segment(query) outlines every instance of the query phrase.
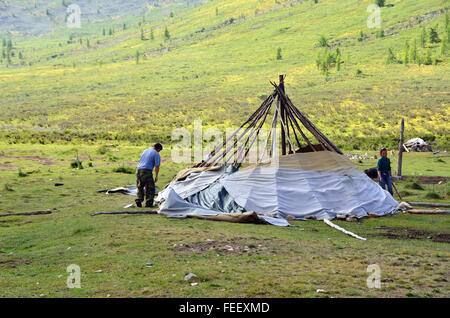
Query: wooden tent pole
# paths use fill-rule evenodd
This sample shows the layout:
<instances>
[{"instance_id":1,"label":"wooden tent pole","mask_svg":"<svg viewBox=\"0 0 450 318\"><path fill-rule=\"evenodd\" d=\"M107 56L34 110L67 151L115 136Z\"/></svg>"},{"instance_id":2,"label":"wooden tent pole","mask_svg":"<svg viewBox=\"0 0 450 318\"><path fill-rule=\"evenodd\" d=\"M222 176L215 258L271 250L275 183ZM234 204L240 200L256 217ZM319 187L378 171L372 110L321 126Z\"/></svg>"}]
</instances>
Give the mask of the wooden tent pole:
<instances>
[{"instance_id":1,"label":"wooden tent pole","mask_svg":"<svg viewBox=\"0 0 450 318\"><path fill-rule=\"evenodd\" d=\"M256 133L248 147L243 157L244 160L247 156L251 148L259 135L261 129L264 124L267 117L269 113L270 109L270 107L268 107L266 111L266 113L263 120L260 122L258 128L255 130L253 130L257 132ZM242 162L237 163L237 161L235 161L235 164L239 164L237 166L238 170L242 164ZM250 135L249 138L251 137Z\"/></svg>"},{"instance_id":2,"label":"wooden tent pole","mask_svg":"<svg viewBox=\"0 0 450 318\"><path fill-rule=\"evenodd\" d=\"M296 127L304 139L314 152L316 152L317 151L307 137L303 132L295 118L292 113L290 107L290 106L287 102L287 106L286 111L287 109L288 114L293 120L296 126ZM281 91L280 93L279 87L274 83L272 83L279 94L279 95L283 93ZM286 96L284 95L283 95L284 97ZM306 125L305 127L307 128Z\"/></svg>"},{"instance_id":3,"label":"wooden tent pole","mask_svg":"<svg viewBox=\"0 0 450 318\"><path fill-rule=\"evenodd\" d=\"M324 141L326 145L331 147L334 151L340 154L344 153L330 141L321 131L317 129L314 124L295 107L292 102L287 95L284 95L289 106L290 104L291 108L293 108L296 114L308 130L314 135L315 135L319 142L320 142L320 140ZM321 137L317 137L317 136L317 135Z\"/></svg>"},{"instance_id":4,"label":"wooden tent pole","mask_svg":"<svg viewBox=\"0 0 450 318\"><path fill-rule=\"evenodd\" d=\"M266 99L258 109L258 110L253 113L247 121L243 124L229 137L220 145L215 148L210 154L210 158L208 160L197 165L197 167L200 167L208 165L212 162L214 163L218 159L211 160L214 158L219 154L223 155L223 149L230 140L242 130L244 126L255 119L255 118L267 105L272 103L275 97L276 93L274 92L270 95L266 98Z\"/></svg>"},{"instance_id":5,"label":"wooden tent pole","mask_svg":"<svg viewBox=\"0 0 450 318\"><path fill-rule=\"evenodd\" d=\"M299 149L300 147L301 149L301 144L297 135L294 125L292 121L292 118L289 116L287 116L288 120L289 124L288 123L288 128L290 123L290 125L291 127L297 143ZM294 151L295 153L295 148Z\"/></svg>"},{"instance_id":6,"label":"wooden tent pole","mask_svg":"<svg viewBox=\"0 0 450 318\"><path fill-rule=\"evenodd\" d=\"M263 160L261 159L263 159L265 155L269 144L269 140L271 136L275 122L275 118L276 118L274 115L272 122L268 137L267 138L266 144L261 156L258 161L259 162Z\"/></svg>"},{"instance_id":7,"label":"wooden tent pole","mask_svg":"<svg viewBox=\"0 0 450 318\"><path fill-rule=\"evenodd\" d=\"M286 133L285 128L284 130L282 126L281 133L281 143L282 155L286 155ZM280 119L282 123L285 119L285 104L280 95L278 95L278 99L280 104ZM283 75L279 75L279 86L280 90L284 93L285 92L284 81L284 77Z\"/></svg>"},{"instance_id":8,"label":"wooden tent pole","mask_svg":"<svg viewBox=\"0 0 450 318\"><path fill-rule=\"evenodd\" d=\"M261 112L256 118L234 142L232 146L227 147L223 152L223 157L225 158L230 150L235 147L235 146L238 142L249 130L253 128L262 116L263 114L263 112ZM212 162L213 166L220 158L221 157L217 158L213 161ZM265 107L269 107L271 106L271 102L270 104L265 106Z\"/></svg>"},{"instance_id":9,"label":"wooden tent pole","mask_svg":"<svg viewBox=\"0 0 450 318\"><path fill-rule=\"evenodd\" d=\"M397 172L397 176L401 177L402 175L402 162L404 146L403 147L404 141L404 118L402 118L400 130L400 141L399 146L398 161Z\"/></svg>"},{"instance_id":10,"label":"wooden tent pole","mask_svg":"<svg viewBox=\"0 0 450 318\"><path fill-rule=\"evenodd\" d=\"M282 133L282 137L284 137L284 147L282 144L282 149L284 149L284 155L286 155L286 137L287 137L290 147L293 147L292 143L289 137L287 134L286 126L284 122L283 115L282 117L278 106L282 107L281 106L281 103L279 106L277 103L277 110L280 114L281 129Z\"/></svg>"}]
</instances>

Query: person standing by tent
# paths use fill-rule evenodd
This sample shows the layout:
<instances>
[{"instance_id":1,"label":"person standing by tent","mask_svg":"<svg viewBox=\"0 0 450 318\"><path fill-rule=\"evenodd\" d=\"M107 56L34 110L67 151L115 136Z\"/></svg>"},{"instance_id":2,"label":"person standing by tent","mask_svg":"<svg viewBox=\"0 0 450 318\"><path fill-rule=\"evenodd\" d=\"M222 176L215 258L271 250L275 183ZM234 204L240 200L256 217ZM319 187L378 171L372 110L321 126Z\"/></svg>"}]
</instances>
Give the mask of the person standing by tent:
<instances>
[{"instance_id":1,"label":"person standing by tent","mask_svg":"<svg viewBox=\"0 0 450 318\"><path fill-rule=\"evenodd\" d=\"M391 164L390 160L387 156L387 149L383 147L380 151L381 158L378 161L377 167L379 184L385 191L387 185L388 191L392 196L393 194L392 177L391 168Z\"/></svg>"},{"instance_id":2,"label":"person standing by tent","mask_svg":"<svg viewBox=\"0 0 450 318\"><path fill-rule=\"evenodd\" d=\"M155 192L155 184L158 180L159 171L160 165L160 157L159 153L163 148L160 143L156 143L153 148L150 148L143 151L137 168L137 186L138 190L137 195L137 199L135 200L137 207L142 207L142 203L144 200L144 193L146 201L145 207L153 207L153 203ZM153 168L155 171L155 178L153 178Z\"/></svg>"}]
</instances>

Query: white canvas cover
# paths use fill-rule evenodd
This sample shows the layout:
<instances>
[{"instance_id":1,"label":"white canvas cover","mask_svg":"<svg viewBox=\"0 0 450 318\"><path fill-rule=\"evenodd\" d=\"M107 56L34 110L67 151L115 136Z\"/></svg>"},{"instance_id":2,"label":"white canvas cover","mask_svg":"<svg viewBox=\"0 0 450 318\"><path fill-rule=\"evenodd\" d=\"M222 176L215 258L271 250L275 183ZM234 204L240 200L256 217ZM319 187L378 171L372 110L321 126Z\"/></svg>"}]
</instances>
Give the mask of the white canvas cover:
<instances>
[{"instance_id":1,"label":"white canvas cover","mask_svg":"<svg viewBox=\"0 0 450 318\"><path fill-rule=\"evenodd\" d=\"M237 204L249 210L267 213L273 213L283 217L290 215L298 219L313 217L319 220L335 218L339 214L360 217L367 216L369 212L380 215L394 213L398 204L391 195L374 182L347 158L334 152L320 151L321 152L300 153L279 157L278 161L259 165L235 173L222 180L224 187L233 198Z\"/></svg>"},{"instance_id":2,"label":"white canvas cover","mask_svg":"<svg viewBox=\"0 0 450 318\"><path fill-rule=\"evenodd\" d=\"M342 155L327 151L300 153L280 157L277 161L270 161L247 168L224 176L225 169L196 173L191 175L183 181L173 181L166 190L160 193L159 199L167 198L172 189L182 200L205 189L214 182L222 184L227 193L235 203L246 211L253 211L262 216L269 217L274 216L284 219L289 216L299 219L333 219L338 215L364 217L371 213L381 216L388 214L396 213L398 204L391 195L368 177L349 160ZM164 203L164 211L168 212L176 210L178 215L182 210L179 199L173 201L175 210L170 206L171 202ZM195 204L195 214L201 213L206 208ZM192 213L193 206L186 206L186 214ZM210 210L203 215L220 212Z\"/></svg>"}]
</instances>

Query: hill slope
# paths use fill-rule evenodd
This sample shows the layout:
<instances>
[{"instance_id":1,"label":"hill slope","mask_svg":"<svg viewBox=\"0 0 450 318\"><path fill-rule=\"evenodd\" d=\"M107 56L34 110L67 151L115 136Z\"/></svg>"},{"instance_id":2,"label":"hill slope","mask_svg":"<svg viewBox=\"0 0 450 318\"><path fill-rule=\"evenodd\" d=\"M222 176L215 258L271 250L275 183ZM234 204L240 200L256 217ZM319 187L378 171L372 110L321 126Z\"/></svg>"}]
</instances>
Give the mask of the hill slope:
<instances>
[{"instance_id":1,"label":"hill slope","mask_svg":"<svg viewBox=\"0 0 450 318\"><path fill-rule=\"evenodd\" d=\"M394 146L400 118L406 117L407 135L427 137L443 148L449 146L449 75L448 54L441 44L449 39L444 26L448 0L388 1L389 6L381 8L381 29L368 29L366 21L370 14L366 9L373 1L349 0L311 1L215 0L196 7L186 6L168 15L150 13L144 18L110 20L83 24L81 29L60 28L49 35L34 37L12 36L12 57L3 59L0 71L0 113L1 136L11 142L35 140L43 142L82 138L86 139L169 140L172 129L183 126L190 127L194 119L202 119L205 125L224 127L240 124L271 90L268 80L275 80L280 73L287 74L287 91L294 103L341 147L377 147L382 144ZM318 56L328 53L336 59L336 47L340 52L340 68L333 62L317 67ZM435 28L441 42L421 44L422 28L429 39L430 28ZM420 64L413 61L404 62L406 40L408 60L415 40ZM397 62L386 64L389 47L395 56ZM327 40L329 47L324 49L317 44L322 34Z\"/></svg>"}]
</instances>

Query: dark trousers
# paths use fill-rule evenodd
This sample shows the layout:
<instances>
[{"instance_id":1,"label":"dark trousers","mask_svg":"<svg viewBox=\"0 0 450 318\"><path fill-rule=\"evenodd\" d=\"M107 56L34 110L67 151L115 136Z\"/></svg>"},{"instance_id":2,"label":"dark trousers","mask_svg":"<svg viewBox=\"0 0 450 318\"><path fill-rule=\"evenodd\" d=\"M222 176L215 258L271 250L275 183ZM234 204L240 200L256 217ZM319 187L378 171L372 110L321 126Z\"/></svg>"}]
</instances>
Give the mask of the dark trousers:
<instances>
[{"instance_id":1,"label":"dark trousers","mask_svg":"<svg viewBox=\"0 0 450 318\"><path fill-rule=\"evenodd\" d=\"M155 185L152 171L144 169L138 170L136 175L137 177L137 186L138 190L136 202L144 202L144 194L146 201L146 206L150 206L154 204L153 203L155 192Z\"/></svg>"},{"instance_id":2,"label":"dark trousers","mask_svg":"<svg viewBox=\"0 0 450 318\"><path fill-rule=\"evenodd\" d=\"M390 194L393 195L393 190L392 181L390 175L387 173L381 173L381 180L379 180L379 183L381 187L385 190L387 185L387 189Z\"/></svg>"}]
</instances>

